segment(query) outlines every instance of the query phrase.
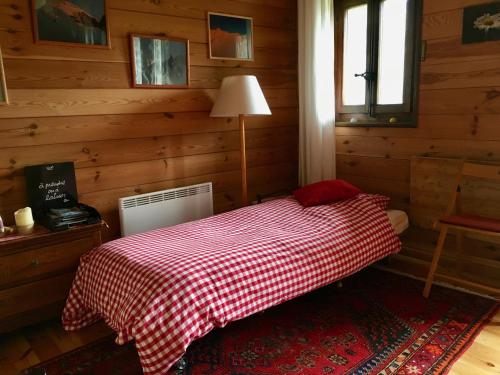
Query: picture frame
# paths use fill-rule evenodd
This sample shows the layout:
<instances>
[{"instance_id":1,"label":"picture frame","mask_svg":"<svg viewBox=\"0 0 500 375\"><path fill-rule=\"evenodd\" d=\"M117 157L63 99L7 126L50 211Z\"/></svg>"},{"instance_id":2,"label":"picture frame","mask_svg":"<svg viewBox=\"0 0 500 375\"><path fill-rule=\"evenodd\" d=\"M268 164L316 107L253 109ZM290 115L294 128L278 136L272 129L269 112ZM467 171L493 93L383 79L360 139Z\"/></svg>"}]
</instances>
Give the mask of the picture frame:
<instances>
[{"instance_id":1,"label":"picture frame","mask_svg":"<svg viewBox=\"0 0 500 375\"><path fill-rule=\"evenodd\" d=\"M489 3L474 5L464 8L463 15L462 38L462 44L468 44L500 40L500 2L496 1Z\"/></svg>"},{"instance_id":2,"label":"picture frame","mask_svg":"<svg viewBox=\"0 0 500 375\"><path fill-rule=\"evenodd\" d=\"M181 38L154 35L134 34L130 34L131 67L132 69L132 87L137 88L189 88L190 84L190 53L189 40Z\"/></svg>"},{"instance_id":3,"label":"picture frame","mask_svg":"<svg viewBox=\"0 0 500 375\"><path fill-rule=\"evenodd\" d=\"M0 105L8 105L9 103L7 89L5 72L3 63L2 52L0 48Z\"/></svg>"},{"instance_id":4,"label":"picture frame","mask_svg":"<svg viewBox=\"0 0 500 375\"><path fill-rule=\"evenodd\" d=\"M108 14L107 0L78 0L78 4L73 0L69 0L62 2L53 2L45 0L31 0L31 7L32 23L34 42L38 44L44 44L107 49L111 48Z\"/></svg>"},{"instance_id":5,"label":"picture frame","mask_svg":"<svg viewBox=\"0 0 500 375\"><path fill-rule=\"evenodd\" d=\"M254 61L253 24L253 18L249 17L213 12L208 12L207 17L209 48L209 58L219 60L229 60L250 61Z\"/></svg>"}]
</instances>

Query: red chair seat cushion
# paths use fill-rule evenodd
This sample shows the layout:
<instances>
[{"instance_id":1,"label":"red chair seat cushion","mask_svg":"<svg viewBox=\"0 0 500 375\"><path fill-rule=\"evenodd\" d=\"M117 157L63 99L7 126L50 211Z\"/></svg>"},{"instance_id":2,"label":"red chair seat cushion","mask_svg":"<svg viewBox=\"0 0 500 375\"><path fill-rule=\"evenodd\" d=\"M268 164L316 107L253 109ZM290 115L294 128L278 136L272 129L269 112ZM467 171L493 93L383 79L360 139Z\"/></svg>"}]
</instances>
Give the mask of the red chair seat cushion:
<instances>
[{"instance_id":1,"label":"red chair seat cushion","mask_svg":"<svg viewBox=\"0 0 500 375\"><path fill-rule=\"evenodd\" d=\"M483 230L493 232L500 232L500 220L493 219L475 215L465 214L461 214L459 215L454 215L446 216L440 219L442 223L471 228Z\"/></svg>"}]
</instances>

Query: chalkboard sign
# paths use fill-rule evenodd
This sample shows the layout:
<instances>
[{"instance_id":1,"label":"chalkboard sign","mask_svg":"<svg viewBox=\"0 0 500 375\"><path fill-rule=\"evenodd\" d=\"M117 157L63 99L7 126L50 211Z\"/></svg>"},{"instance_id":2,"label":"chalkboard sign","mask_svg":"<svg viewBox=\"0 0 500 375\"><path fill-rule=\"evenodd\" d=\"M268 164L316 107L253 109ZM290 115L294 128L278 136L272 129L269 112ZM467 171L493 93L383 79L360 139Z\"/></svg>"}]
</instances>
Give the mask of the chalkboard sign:
<instances>
[{"instance_id":1,"label":"chalkboard sign","mask_svg":"<svg viewBox=\"0 0 500 375\"><path fill-rule=\"evenodd\" d=\"M62 208L73 207L78 201L74 165L73 161L60 163L30 166L24 168L25 174L28 202L35 214L40 213L52 208Z\"/></svg>"}]
</instances>

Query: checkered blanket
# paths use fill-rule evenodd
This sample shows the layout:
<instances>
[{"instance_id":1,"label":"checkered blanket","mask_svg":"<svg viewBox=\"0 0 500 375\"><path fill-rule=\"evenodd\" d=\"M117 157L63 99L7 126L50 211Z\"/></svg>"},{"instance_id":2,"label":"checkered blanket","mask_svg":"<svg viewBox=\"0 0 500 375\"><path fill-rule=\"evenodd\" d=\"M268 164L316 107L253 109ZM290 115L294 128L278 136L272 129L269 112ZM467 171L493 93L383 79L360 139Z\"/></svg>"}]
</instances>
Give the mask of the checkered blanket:
<instances>
[{"instance_id":1,"label":"checkered blanket","mask_svg":"<svg viewBox=\"0 0 500 375\"><path fill-rule=\"evenodd\" d=\"M183 354L190 343L213 329L296 297L349 275L390 254L399 251L401 244L383 210L367 195L360 195L356 198L329 205L304 208L293 198L281 199L233 211L201 220L119 239L105 244L83 256L63 313L63 325L68 330L76 330L103 318L118 334L117 343L121 344L134 339L145 374L164 374Z\"/></svg>"}]
</instances>

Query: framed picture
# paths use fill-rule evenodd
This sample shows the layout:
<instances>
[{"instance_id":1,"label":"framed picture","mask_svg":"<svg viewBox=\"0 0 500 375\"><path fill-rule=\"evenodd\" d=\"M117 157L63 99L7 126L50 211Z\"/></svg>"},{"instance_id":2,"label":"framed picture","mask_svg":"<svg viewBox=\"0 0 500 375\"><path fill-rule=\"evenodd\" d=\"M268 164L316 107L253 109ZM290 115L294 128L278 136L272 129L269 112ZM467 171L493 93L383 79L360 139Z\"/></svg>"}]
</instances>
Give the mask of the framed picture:
<instances>
[{"instance_id":1,"label":"framed picture","mask_svg":"<svg viewBox=\"0 0 500 375\"><path fill-rule=\"evenodd\" d=\"M43 43L69 45L87 47L110 48L109 25L108 27L106 0L31 0L32 15L34 39L36 43Z\"/></svg>"},{"instance_id":2,"label":"framed picture","mask_svg":"<svg viewBox=\"0 0 500 375\"><path fill-rule=\"evenodd\" d=\"M4 105L8 104L8 96L7 92L6 81L3 63L2 54L0 49L0 105Z\"/></svg>"},{"instance_id":3,"label":"framed picture","mask_svg":"<svg viewBox=\"0 0 500 375\"><path fill-rule=\"evenodd\" d=\"M209 57L212 59L237 60L253 60L253 19L249 17L244 17L218 13L208 12L208 19L209 47Z\"/></svg>"},{"instance_id":4,"label":"framed picture","mask_svg":"<svg viewBox=\"0 0 500 375\"><path fill-rule=\"evenodd\" d=\"M185 39L144 35L132 34L130 38L132 58L132 79L133 87L152 88L158 88L162 87L171 88L185 88L189 87L190 74L189 69L189 41Z\"/></svg>"},{"instance_id":5,"label":"framed picture","mask_svg":"<svg viewBox=\"0 0 500 375\"><path fill-rule=\"evenodd\" d=\"M500 40L500 2L496 1L491 3L483 4L464 8L463 19L463 23L462 42L465 44L489 41Z\"/></svg>"}]
</instances>

